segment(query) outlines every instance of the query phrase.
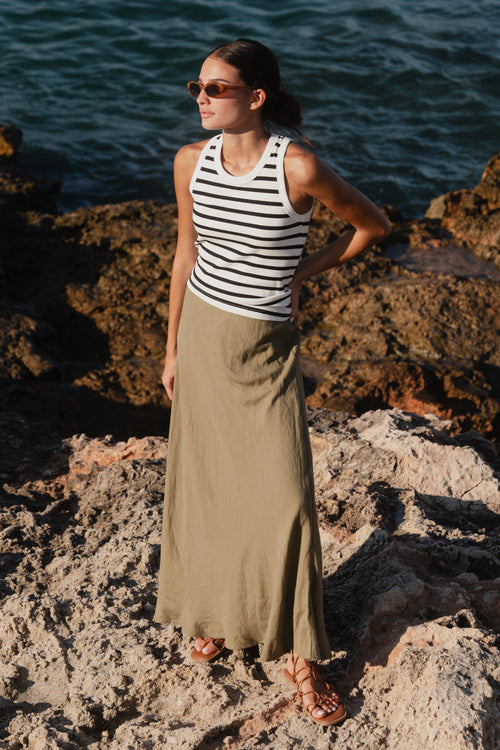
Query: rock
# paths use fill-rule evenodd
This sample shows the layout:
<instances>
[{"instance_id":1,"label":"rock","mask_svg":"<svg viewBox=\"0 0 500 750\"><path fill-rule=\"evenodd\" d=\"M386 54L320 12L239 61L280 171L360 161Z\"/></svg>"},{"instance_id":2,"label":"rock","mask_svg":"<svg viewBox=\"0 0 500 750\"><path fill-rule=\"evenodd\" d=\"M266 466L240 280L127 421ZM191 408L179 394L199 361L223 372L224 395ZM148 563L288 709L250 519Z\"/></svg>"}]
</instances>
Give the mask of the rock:
<instances>
[{"instance_id":1,"label":"rock","mask_svg":"<svg viewBox=\"0 0 500 750\"><path fill-rule=\"evenodd\" d=\"M452 234L455 240L469 248L479 257L484 260L494 262L500 269L500 153L491 159L487 164L480 183L473 190L464 189L448 193L433 200L427 210L426 217L440 222L441 226Z\"/></svg>"},{"instance_id":2,"label":"rock","mask_svg":"<svg viewBox=\"0 0 500 750\"><path fill-rule=\"evenodd\" d=\"M132 202L127 204L90 208L59 216L30 212L6 215L0 223L0 244L3 250L5 306L29 312L53 332L53 341L44 355L50 360L57 348L51 382L59 394L60 433L67 435L78 430L86 430L93 434L107 434L110 424L118 435L144 434L152 430L163 432L168 430L167 400L160 381L166 334L170 272L175 243L176 215L174 207L152 202ZM30 378L16 384L18 389L23 389L24 399L39 402L38 388L46 389L47 382ZM10 349L5 366L13 371L19 354Z\"/></svg>"},{"instance_id":3,"label":"rock","mask_svg":"<svg viewBox=\"0 0 500 750\"><path fill-rule=\"evenodd\" d=\"M0 159L14 160L22 141L22 131L12 125L4 126L0 125Z\"/></svg>"},{"instance_id":4,"label":"rock","mask_svg":"<svg viewBox=\"0 0 500 750\"><path fill-rule=\"evenodd\" d=\"M303 365L308 403L312 406L360 414L367 409L397 407L423 414L433 412L446 419L452 418L461 430L475 429L490 436L499 436L500 392L500 360L498 344L500 329L500 284L497 280L409 270L386 256L390 247L385 252L381 249L369 251L359 260L328 272L304 285L301 316ZM412 223L400 226L392 240L402 244L404 234L408 245L414 245L407 253L439 253L439 245L425 248L430 239Z\"/></svg>"},{"instance_id":5,"label":"rock","mask_svg":"<svg viewBox=\"0 0 500 750\"><path fill-rule=\"evenodd\" d=\"M5 221L5 215L20 211L43 211L54 215L58 210L53 195L61 190L61 182L57 180L45 180L29 173L17 163L17 153L22 141L22 131L11 125L4 126L0 125L0 222ZM8 219L8 223L12 223L12 219ZM18 221L18 226L23 223Z\"/></svg>"},{"instance_id":6,"label":"rock","mask_svg":"<svg viewBox=\"0 0 500 750\"><path fill-rule=\"evenodd\" d=\"M31 316L26 308L0 303L0 378L13 383L31 377L38 378L52 372L58 355L53 328Z\"/></svg>"},{"instance_id":7,"label":"rock","mask_svg":"<svg viewBox=\"0 0 500 750\"><path fill-rule=\"evenodd\" d=\"M168 321L168 291L176 228L176 208L153 202L134 202L80 210L60 217L32 212L7 215L0 225L0 241L4 250L4 300L22 308L52 329L59 359L53 360L53 348L44 356L54 361L51 383L59 392L60 429L65 436L81 429L93 434L105 434L111 427L118 437L168 430L168 402L159 383ZM309 405L360 414L370 408L395 406L424 414L431 411L445 418L453 418L460 430L475 429L490 437L498 433L499 411L498 280L408 270L379 250L371 250L359 260L305 283L302 296L302 352ZM399 224L392 239L400 245L406 241L416 252L439 252L435 231L412 222ZM316 212L308 247L313 251L343 228L338 220L327 220L323 211ZM38 402L37 383L31 379L17 385Z\"/></svg>"},{"instance_id":8,"label":"rock","mask_svg":"<svg viewBox=\"0 0 500 750\"><path fill-rule=\"evenodd\" d=\"M56 213L58 209L53 195L61 189L61 183L56 180L44 180L30 174L16 164L0 165L0 218L3 212L7 214L14 211L27 211L32 210Z\"/></svg>"},{"instance_id":9,"label":"rock","mask_svg":"<svg viewBox=\"0 0 500 750\"><path fill-rule=\"evenodd\" d=\"M39 426L51 423L58 438L84 431L93 436L111 431L119 439L151 433L167 434L170 405L160 382L168 318L168 291L177 230L176 207L149 200L93 207L59 215L52 194L13 164L0 166L0 312L4 326L0 347L4 359L0 384L0 403L5 411ZM400 408L423 415L431 412L455 422L455 432L475 430L490 438L498 437L500 426L499 274L463 248L455 248L449 232L436 220L405 220L394 207L385 207L394 229L382 248L368 250L361 258L304 283L301 298L302 353L308 405L359 415L372 408ZM316 206L306 252L314 251L342 232L346 225L320 206ZM497 170L493 163L481 184L480 199L496 206ZM0 438L5 454L14 437L7 431ZM475 260L476 266L466 263L463 253ZM461 249L461 263L455 262Z\"/></svg>"},{"instance_id":10,"label":"rock","mask_svg":"<svg viewBox=\"0 0 500 750\"><path fill-rule=\"evenodd\" d=\"M354 261L311 280L304 285L301 300L302 353L308 404L361 415L366 409L396 407L423 414L432 412L446 419L452 418L460 431L475 429L494 438L499 436L500 404L498 342L500 327L500 275L493 266L476 260L467 250L455 246L447 228L434 220L404 219L395 207L385 207L385 211L392 224L392 232L381 248L368 251ZM312 251L331 240L346 228L336 220L331 223L325 209L314 213L308 248ZM494 216L499 197L496 160L492 160L483 180L482 189ZM478 212L476 231L487 245L489 236ZM467 262L467 254L475 261Z\"/></svg>"},{"instance_id":11,"label":"rock","mask_svg":"<svg viewBox=\"0 0 500 750\"><path fill-rule=\"evenodd\" d=\"M260 663L255 649L232 653L209 667L190 663L191 644L174 625L160 626L152 622L158 567L166 439L154 437L121 441L74 436L32 464L30 479L20 477L3 486L0 521L1 555L0 681L2 722L0 748L76 748L91 745L98 750L170 746L184 750L288 748L355 750L378 747L396 750L496 750L500 741L500 661L498 633L500 606L500 485L494 445L475 434L449 435L453 425L432 415L421 417L396 410L367 412L358 418L322 410L309 410L324 566L324 597L327 628L334 654L324 671L340 689L349 705L349 718L340 726L327 731L311 723L299 710L282 675L283 663Z\"/></svg>"}]
</instances>

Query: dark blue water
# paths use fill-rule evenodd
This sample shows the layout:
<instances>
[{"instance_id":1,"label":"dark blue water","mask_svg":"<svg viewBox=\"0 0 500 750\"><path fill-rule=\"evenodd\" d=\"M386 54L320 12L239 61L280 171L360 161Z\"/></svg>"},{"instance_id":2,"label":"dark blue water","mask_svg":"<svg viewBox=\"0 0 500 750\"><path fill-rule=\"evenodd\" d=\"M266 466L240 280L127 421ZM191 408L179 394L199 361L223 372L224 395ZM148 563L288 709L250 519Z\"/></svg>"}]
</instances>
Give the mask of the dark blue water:
<instances>
[{"instance_id":1,"label":"dark blue water","mask_svg":"<svg viewBox=\"0 0 500 750\"><path fill-rule=\"evenodd\" d=\"M496 0L441 0L306 1L233 0L0 0L0 27L1 123L16 123L25 133L22 164L64 182L60 203L63 208L136 198L172 199L172 162L176 149L185 142L207 137L199 123L196 106L185 91L185 80L196 78L205 54L215 45L240 36L251 36L271 46L277 54L289 89L303 101L304 131L316 145L317 153L343 176L378 202L397 204L408 215L422 215L431 198L446 191L477 184L487 160L500 150L500 33L500 2Z\"/></svg>"}]
</instances>

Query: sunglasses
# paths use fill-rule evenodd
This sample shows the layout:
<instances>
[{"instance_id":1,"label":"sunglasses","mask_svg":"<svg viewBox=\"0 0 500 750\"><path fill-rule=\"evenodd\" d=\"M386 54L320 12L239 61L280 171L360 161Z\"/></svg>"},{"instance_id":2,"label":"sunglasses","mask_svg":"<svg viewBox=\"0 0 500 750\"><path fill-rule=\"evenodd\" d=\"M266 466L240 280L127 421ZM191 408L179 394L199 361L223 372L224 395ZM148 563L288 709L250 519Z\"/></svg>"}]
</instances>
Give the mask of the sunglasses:
<instances>
[{"instance_id":1,"label":"sunglasses","mask_svg":"<svg viewBox=\"0 0 500 750\"><path fill-rule=\"evenodd\" d=\"M209 98L216 98L222 95L226 90L233 89L252 89L256 87L243 85L214 82L209 82L206 84L201 84L195 81L189 81L187 84L187 90L192 97L198 97L203 90Z\"/></svg>"}]
</instances>

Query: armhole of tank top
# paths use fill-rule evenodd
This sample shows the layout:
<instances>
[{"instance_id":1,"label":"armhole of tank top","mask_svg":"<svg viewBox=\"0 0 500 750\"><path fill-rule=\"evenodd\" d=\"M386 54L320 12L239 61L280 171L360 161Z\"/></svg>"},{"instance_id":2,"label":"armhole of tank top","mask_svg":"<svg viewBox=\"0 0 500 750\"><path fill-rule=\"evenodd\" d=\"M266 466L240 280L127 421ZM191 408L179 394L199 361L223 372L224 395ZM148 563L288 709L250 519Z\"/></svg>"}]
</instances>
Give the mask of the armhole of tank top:
<instances>
[{"instance_id":1,"label":"armhole of tank top","mask_svg":"<svg viewBox=\"0 0 500 750\"><path fill-rule=\"evenodd\" d=\"M277 168L278 186L280 191L280 195L285 209L290 216L291 217L301 221L306 221L310 219L316 201L313 198L313 203L310 209L304 213L298 213L293 207L290 201L287 190L284 169L284 161L287 149L291 141L290 138L283 137L283 148L277 161Z\"/></svg>"},{"instance_id":2,"label":"armhole of tank top","mask_svg":"<svg viewBox=\"0 0 500 750\"><path fill-rule=\"evenodd\" d=\"M220 136L214 136L207 142L200 153L199 157L192 175L189 185L189 190L192 196L193 194L193 190L195 182L199 175L202 166L205 159L206 155L216 140Z\"/></svg>"}]
</instances>

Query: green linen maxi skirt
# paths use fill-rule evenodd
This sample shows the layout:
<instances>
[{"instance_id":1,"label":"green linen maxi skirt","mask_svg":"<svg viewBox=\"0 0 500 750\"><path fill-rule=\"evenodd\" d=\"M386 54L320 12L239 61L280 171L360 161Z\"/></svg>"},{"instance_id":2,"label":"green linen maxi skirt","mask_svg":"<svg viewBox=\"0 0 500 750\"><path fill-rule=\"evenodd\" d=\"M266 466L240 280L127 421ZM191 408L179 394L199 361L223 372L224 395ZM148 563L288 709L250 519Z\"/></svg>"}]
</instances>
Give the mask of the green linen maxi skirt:
<instances>
[{"instance_id":1,"label":"green linen maxi skirt","mask_svg":"<svg viewBox=\"0 0 500 750\"><path fill-rule=\"evenodd\" d=\"M158 597L154 620L179 624L187 636L225 637L227 648L240 649L260 643L262 661L274 660L290 650L307 659L326 659L331 654L323 623L321 550L314 496L312 461L299 360L299 331L296 323L259 320L227 312L206 303L187 289L178 334L178 358L170 427Z\"/></svg>"}]
</instances>

